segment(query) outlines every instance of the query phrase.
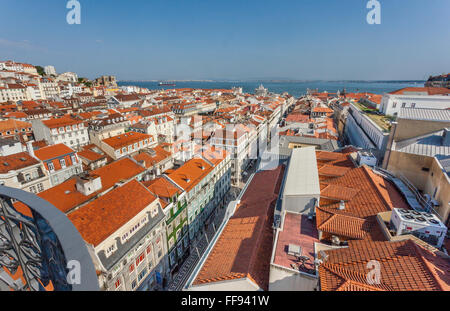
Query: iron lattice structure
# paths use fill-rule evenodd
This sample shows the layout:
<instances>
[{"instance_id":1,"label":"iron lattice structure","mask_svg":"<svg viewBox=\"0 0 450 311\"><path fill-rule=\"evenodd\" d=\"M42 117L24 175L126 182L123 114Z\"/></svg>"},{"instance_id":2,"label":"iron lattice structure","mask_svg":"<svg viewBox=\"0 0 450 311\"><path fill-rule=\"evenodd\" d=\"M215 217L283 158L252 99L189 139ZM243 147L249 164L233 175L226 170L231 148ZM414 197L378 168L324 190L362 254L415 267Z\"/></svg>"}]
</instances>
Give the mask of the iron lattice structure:
<instances>
[{"instance_id":1,"label":"iron lattice structure","mask_svg":"<svg viewBox=\"0 0 450 311\"><path fill-rule=\"evenodd\" d=\"M76 229L64 214L46 201L31 193L16 189L0 186L0 290L32 291L55 290L61 291L82 290L98 290L98 282L93 263L83 240ZM79 268L77 282L73 282L68 278L69 270L68 263L76 261Z\"/></svg>"}]
</instances>

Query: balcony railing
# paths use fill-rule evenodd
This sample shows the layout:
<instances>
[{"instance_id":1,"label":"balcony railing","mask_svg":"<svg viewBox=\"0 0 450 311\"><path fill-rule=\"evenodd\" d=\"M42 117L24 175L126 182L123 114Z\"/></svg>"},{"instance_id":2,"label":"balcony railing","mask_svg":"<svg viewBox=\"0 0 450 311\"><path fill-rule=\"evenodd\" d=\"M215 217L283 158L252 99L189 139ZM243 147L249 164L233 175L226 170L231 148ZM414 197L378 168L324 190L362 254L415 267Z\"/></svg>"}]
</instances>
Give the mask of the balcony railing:
<instances>
[{"instance_id":1,"label":"balcony railing","mask_svg":"<svg viewBox=\"0 0 450 311\"><path fill-rule=\"evenodd\" d=\"M23 173L19 173L17 177L18 178L18 182L22 185L24 185L42 178L46 176L39 167L36 177L35 175L33 178L33 176L29 179L26 178Z\"/></svg>"},{"instance_id":2,"label":"balcony railing","mask_svg":"<svg viewBox=\"0 0 450 311\"><path fill-rule=\"evenodd\" d=\"M0 290L23 290L38 291L49 290L74 291L85 290L90 291L99 289L95 268L85 243L76 229L68 218L50 203L33 194L18 189L0 186ZM25 205L20 207L13 205L12 200L17 201Z\"/></svg>"}]
</instances>

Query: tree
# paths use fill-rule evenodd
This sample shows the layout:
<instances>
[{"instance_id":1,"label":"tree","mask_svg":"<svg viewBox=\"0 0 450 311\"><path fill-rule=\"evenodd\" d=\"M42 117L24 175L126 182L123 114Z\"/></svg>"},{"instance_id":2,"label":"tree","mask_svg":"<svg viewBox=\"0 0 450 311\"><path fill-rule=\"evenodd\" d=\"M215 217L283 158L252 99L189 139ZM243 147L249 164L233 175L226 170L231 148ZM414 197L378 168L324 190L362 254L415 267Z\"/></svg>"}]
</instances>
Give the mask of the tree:
<instances>
[{"instance_id":1,"label":"tree","mask_svg":"<svg viewBox=\"0 0 450 311\"><path fill-rule=\"evenodd\" d=\"M45 74L44 68L40 66L35 66L36 69L39 75L44 76Z\"/></svg>"}]
</instances>

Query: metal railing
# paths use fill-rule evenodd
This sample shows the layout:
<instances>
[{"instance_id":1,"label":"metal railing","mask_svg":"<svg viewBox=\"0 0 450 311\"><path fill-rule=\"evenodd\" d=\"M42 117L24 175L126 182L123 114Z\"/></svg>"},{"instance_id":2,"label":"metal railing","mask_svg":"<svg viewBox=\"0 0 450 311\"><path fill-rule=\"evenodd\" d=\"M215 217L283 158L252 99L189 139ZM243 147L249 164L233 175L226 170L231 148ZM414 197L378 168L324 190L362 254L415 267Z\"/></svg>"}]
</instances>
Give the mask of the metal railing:
<instances>
[{"instance_id":1,"label":"metal railing","mask_svg":"<svg viewBox=\"0 0 450 311\"><path fill-rule=\"evenodd\" d=\"M429 212L434 211L435 213L433 206L432 206L429 201L428 203L424 197L417 189L403 174L399 173L398 177L408 188L415 196L420 205L424 208L426 212Z\"/></svg>"},{"instance_id":2,"label":"metal railing","mask_svg":"<svg viewBox=\"0 0 450 311\"><path fill-rule=\"evenodd\" d=\"M418 190L402 173L398 173L398 176L397 176L390 172L386 170L379 167L375 167L374 171L380 173L391 181L399 188L395 183L395 179L397 179L405 185L408 189L414 196L417 202L421 206L424 211L428 212L432 212L441 219L441 217L438 212L434 209L433 205L424 198L424 197ZM400 188L399 190L403 192ZM405 196L407 195L403 193Z\"/></svg>"},{"instance_id":3,"label":"metal railing","mask_svg":"<svg viewBox=\"0 0 450 311\"><path fill-rule=\"evenodd\" d=\"M42 291L48 289L62 291L99 290L97 277L93 262L84 241L72 223L65 214L43 199L31 193L18 189L0 186L0 290L19 290ZM15 208L12 200L20 202L24 204L20 211Z\"/></svg>"}]
</instances>

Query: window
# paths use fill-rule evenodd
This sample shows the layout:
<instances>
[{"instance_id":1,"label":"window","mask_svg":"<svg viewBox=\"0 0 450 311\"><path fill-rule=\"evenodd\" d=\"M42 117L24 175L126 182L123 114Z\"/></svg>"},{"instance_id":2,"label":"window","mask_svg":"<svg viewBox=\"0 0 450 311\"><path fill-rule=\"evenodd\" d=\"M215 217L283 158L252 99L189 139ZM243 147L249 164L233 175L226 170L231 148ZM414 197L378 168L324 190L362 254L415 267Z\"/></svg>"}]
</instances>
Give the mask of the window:
<instances>
[{"instance_id":1,"label":"window","mask_svg":"<svg viewBox=\"0 0 450 311\"><path fill-rule=\"evenodd\" d=\"M400 107L405 108L406 107L406 103L402 103L402 106Z\"/></svg>"},{"instance_id":2,"label":"window","mask_svg":"<svg viewBox=\"0 0 450 311\"><path fill-rule=\"evenodd\" d=\"M120 277L116 280L115 285L115 287L116 289L120 287L121 283L121 281Z\"/></svg>"},{"instance_id":3,"label":"window","mask_svg":"<svg viewBox=\"0 0 450 311\"><path fill-rule=\"evenodd\" d=\"M115 245L110 245L112 246L108 247L107 252L106 250L107 255L114 251L115 249Z\"/></svg>"},{"instance_id":4,"label":"window","mask_svg":"<svg viewBox=\"0 0 450 311\"><path fill-rule=\"evenodd\" d=\"M132 273L134 270L134 264L131 264L129 267L129 273Z\"/></svg>"},{"instance_id":5,"label":"window","mask_svg":"<svg viewBox=\"0 0 450 311\"><path fill-rule=\"evenodd\" d=\"M152 248L150 244L147 248L146 253L147 251L147 254L151 253Z\"/></svg>"},{"instance_id":6,"label":"window","mask_svg":"<svg viewBox=\"0 0 450 311\"><path fill-rule=\"evenodd\" d=\"M44 184L40 183L38 185L37 183L38 192L42 192L44 189L43 185Z\"/></svg>"},{"instance_id":7,"label":"window","mask_svg":"<svg viewBox=\"0 0 450 311\"><path fill-rule=\"evenodd\" d=\"M144 278L147 273L148 269L147 271L147 268L145 268L139 273L138 277L138 281L140 281Z\"/></svg>"},{"instance_id":8,"label":"window","mask_svg":"<svg viewBox=\"0 0 450 311\"><path fill-rule=\"evenodd\" d=\"M412 103L411 106L411 108L415 108L416 104L417 103Z\"/></svg>"},{"instance_id":9,"label":"window","mask_svg":"<svg viewBox=\"0 0 450 311\"><path fill-rule=\"evenodd\" d=\"M60 159L60 163L62 168L65 168L66 166L65 159Z\"/></svg>"},{"instance_id":10,"label":"window","mask_svg":"<svg viewBox=\"0 0 450 311\"><path fill-rule=\"evenodd\" d=\"M396 108L397 103L395 101L392 106L394 108Z\"/></svg>"},{"instance_id":11,"label":"window","mask_svg":"<svg viewBox=\"0 0 450 311\"><path fill-rule=\"evenodd\" d=\"M137 281L135 280L137 279L133 280L131 286L133 290L137 285Z\"/></svg>"},{"instance_id":12,"label":"window","mask_svg":"<svg viewBox=\"0 0 450 311\"><path fill-rule=\"evenodd\" d=\"M145 259L145 254L143 251L143 254L142 252L136 260L136 267L140 265L139 264Z\"/></svg>"}]
</instances>

